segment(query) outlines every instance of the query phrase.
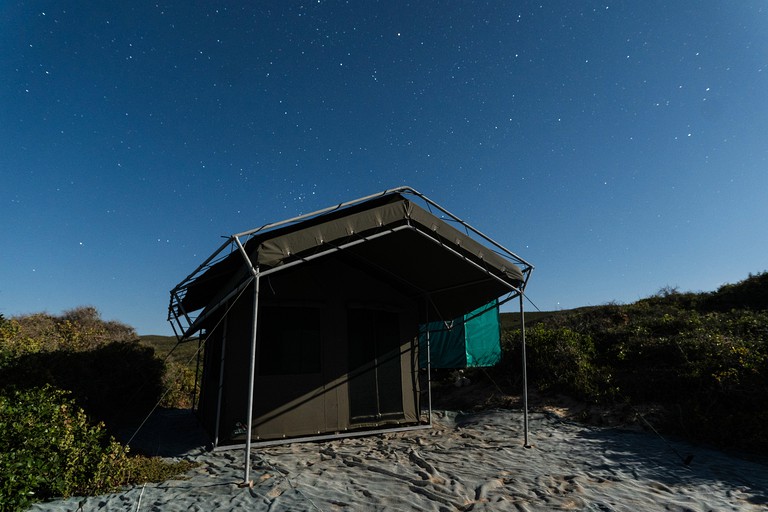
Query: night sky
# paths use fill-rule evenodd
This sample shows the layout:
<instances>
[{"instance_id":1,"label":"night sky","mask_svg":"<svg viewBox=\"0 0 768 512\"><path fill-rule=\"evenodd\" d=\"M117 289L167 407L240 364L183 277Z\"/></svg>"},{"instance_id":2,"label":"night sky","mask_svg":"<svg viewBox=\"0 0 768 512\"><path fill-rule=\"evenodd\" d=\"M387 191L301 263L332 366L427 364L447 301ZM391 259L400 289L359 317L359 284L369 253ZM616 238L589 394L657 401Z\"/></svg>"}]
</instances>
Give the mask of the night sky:
<instances>
[{"instance_id":1,"label":"night sky","mask_svg":"<svg viewBox=\"0 0 768 512\"><path fill-rule=\"evenodd\" d=\"M226 235L401 185L410 185L537 266L528 287L529 298L542 310L638 300L670 285L684 291L708 291L768 269L768 3L762 1L522 2L397 2L141 2L2 2L0 14L0 312L6 316L44 311L54 314L82 305L96 305L104 318L129 323L142 334L170 334L166 319L169 290L219 246Z\"/></svg>"}]
</instances>

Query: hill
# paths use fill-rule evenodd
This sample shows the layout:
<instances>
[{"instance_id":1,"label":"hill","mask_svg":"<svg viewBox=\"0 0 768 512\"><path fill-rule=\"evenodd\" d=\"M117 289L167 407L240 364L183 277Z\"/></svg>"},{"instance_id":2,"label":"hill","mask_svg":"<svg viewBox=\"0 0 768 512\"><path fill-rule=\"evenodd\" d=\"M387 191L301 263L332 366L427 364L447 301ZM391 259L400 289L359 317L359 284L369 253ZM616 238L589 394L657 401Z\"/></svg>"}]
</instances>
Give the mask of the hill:
<instances>
[{"instance_id":1,"label":"hill","mask_svg":"<svg viewBox=\"0 0 768 512\"><path fill-rule=\"evenodd\" d=\"M196 337L177 345L177 340L175 336L143 335L139 337L139 342L144 346L152 348L156 356L161 359L165 359L170 352L169 360L180 364L187 365L195 359L198 348L198 342Z\"/></svg>"}]
</instances>

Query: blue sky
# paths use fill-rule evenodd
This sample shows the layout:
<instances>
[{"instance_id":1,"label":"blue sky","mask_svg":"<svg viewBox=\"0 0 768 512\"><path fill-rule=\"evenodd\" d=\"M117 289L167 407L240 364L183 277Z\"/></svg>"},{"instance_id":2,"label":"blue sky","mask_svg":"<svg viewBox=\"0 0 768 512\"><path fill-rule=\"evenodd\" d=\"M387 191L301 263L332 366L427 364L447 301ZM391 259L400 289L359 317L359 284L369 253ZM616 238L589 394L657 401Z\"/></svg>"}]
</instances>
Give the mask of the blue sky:
<instances>
[{"instance_id":1,"label":"blue sky","mask_svg":"<svg viewBox=\"0 0 768 512\"><path fill-rule=\"evenodd\" d=\"M43 311L55 314L80 305L95 305L105 318L129 323L142 334L170 334L166 319L168 292L221 244L223 236L403 184L412 186L536 265L528 296L542 310L638 300L666 286L704 292L768 269L768 5L764 2L668 2L372 2L129 2L87 5L81 2L3 2L0 9L0 313L7 316Z\"/></svg>"}]
</instances>

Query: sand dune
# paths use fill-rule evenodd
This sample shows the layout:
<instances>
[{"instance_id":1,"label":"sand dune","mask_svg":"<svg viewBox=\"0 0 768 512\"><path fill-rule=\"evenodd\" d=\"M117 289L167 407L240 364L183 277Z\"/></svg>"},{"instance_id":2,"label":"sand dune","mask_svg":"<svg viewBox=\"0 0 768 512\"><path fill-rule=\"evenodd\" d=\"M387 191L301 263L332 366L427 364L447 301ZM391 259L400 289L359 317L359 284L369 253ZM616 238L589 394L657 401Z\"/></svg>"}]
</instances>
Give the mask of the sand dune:
<instances>
[{"instance_id":1,"label":"sand dune","mask_svg":"<svg viewBox=\"0 0 768 512\"><path fill-rule=\"evenodd\" d=\"M199 448L176 454L202 463L186 475L188 479L136 487L114 494L37 504L31 510L75 511L81 503L84 510L156 511L263 510L300 511L405 510L424 511L479 510L549 511L554 510L623 511L754 511L768 509L768 464L758 460L750 460L679 442L668 442L651 433L590 427L562 421L549 413L535 413L530 416L531 448L522 447L522 417L520 411L496 410L473 414L436 412L434 429L326 442L288 445L254 450L252 461L253 488L241 488L243 451L208 453ZM157 441L157 449L167 455L195 433L178 430L174 436L166 431L161 435L169 442ZM683 459L689 454L695 456L688 466Z\"/></svg>"}]
</instances>

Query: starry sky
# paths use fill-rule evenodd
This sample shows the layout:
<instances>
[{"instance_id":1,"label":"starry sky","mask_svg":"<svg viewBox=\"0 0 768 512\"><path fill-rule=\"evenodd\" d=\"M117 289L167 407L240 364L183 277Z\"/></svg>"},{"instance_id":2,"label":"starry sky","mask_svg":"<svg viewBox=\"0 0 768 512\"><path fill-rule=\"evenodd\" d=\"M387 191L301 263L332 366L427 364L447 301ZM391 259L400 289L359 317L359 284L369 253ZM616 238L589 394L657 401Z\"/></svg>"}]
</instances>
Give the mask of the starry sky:
<instances>
[{"instance_id":1,"label":"starry sky","mask_svg":"<svg viewBox=\"0 0 768 512\"><path fill-rule=\"evenodd\" d=\"M368 1L204 2L135 0L128 2L37 1L0 3L0 313L6 316L44 311L54 314L82 305L95 305L106 319L129 323L141 334L171 334L166 320L169 291L222 243L223 236L401 185L412 186L537 266L528 287L529 298L541 311L638 300L670 285L684 291L710 291L768 268L768 3L762 0L684 2L675 0L632 2L556 1Z\"/></svg>"}]
</instances>

